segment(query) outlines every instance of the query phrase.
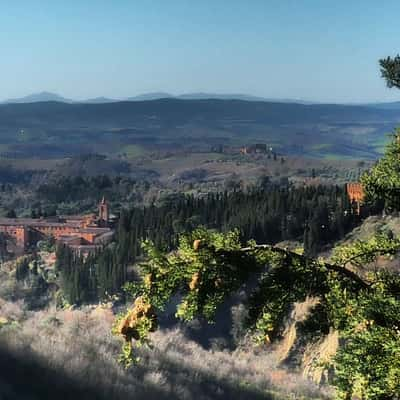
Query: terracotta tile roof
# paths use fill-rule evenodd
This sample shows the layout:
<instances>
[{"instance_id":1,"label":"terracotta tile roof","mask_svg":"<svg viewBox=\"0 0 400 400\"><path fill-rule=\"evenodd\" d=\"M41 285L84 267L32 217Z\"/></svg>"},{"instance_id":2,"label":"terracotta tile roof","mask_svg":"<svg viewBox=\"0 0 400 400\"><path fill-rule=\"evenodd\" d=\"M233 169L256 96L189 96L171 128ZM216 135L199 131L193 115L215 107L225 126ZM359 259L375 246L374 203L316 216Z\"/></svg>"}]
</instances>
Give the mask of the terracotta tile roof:
<instances>
[{"instance_id":1,"label":"terracotta tile roof","mask_svg":"<svg viewBox=\"0 0 400 400\"><path fill-rule=\"evenodd\" d=\"M20 218L16 219L12 218L0 218L0 225L21 226L26 226L34 228L37 227L43 228L47 227L52 228L69 228L76 229L83 233L97 233L99 234L109 232L112 230L110 228L94 227L81 228L80 224L76 222L51 222L43 220L38 219Z\"/></svg>"}]
</instances>

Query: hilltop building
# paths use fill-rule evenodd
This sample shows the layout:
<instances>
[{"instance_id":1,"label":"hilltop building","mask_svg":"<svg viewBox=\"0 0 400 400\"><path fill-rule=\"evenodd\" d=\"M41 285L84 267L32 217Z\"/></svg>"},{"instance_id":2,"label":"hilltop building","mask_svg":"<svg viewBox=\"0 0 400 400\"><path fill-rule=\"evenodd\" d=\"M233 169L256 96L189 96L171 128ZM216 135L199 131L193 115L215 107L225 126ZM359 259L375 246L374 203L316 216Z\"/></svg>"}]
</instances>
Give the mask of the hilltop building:
<instances>
[{"instance_id":1,"label":"hilltop building","mask_svg":"<svg viewBox=\"0 0 400 400\"><path fill-rule=\"evenodd\" d=\"M240 153L243 154L266 154L268 153L268 149L266 144L258 143L247 146L245 146L240 149Z\"/></svg>"},{"instance_id":2,"label":"hilltop building","mask_svg":"<svg viewBox=\"0 0 400 400\"><path fill-rule=\"evenodd\" d=\"M54 217L36 219L30 218L0 218L0 231L13 246L17 252L22 252L35 245L39 241L53 237L57 242L65 244L81 252L88 253L111 241L113 234L110 224L110 217L109 206L104 197L99 205L99 211L98 215L94 214L82 215L62 215Z\"/></svg>"}]
</instances>

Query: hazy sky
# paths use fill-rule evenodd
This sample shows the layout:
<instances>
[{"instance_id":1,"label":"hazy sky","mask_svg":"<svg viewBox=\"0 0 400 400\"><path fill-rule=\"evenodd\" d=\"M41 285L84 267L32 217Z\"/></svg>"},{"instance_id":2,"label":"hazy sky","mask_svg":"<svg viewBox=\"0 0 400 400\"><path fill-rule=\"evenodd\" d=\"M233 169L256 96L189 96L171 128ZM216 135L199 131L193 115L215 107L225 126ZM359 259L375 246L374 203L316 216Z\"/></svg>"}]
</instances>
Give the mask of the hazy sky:
<instances>
[{"instance_id":1,"label":"hazy sky","mask_svg":"<svg viewBox=\"0 0 400 400\"><path fill-rule=\"evenodd\" d=\"M353 102L400 100L400 91L387 89L380 76L378 62L379 57L400 53L400 0L394 0L187 0L67 0L0 0L0 99L16 97L44 90L79 99L98 96L125 97L145 92L164 91L175 93L193 92L244 93L275 98L295 98L322 101Z\"/></svg>"}]
</instances>

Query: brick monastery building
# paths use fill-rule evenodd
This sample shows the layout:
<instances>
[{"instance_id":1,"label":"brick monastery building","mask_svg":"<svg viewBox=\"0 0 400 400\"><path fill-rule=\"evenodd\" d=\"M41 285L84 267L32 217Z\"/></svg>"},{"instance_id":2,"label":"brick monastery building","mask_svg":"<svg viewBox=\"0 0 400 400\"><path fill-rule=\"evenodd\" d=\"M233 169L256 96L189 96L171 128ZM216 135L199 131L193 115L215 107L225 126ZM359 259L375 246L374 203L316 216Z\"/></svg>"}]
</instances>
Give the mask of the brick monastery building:
<instances>
[{"instance_id":1,"label":"brick monastery building","mask_svg":"<svg viewBox=\"0 0 400 400\"><path fill-rule=\"evenodd\" d=\"M63 243L81 252L87 253L96 249L102 245L107 243L113 238L113 231L110 226L110 216L108 203L103 198L98 207L99 210L98 215L94 214L82 215L70 215L36 219L26 218L0 218L0 233L5 234L7 239L11 241L17 251L22 252L35 244L39 241L53 236L58 243Z\"/></svg>"}]
</instances>

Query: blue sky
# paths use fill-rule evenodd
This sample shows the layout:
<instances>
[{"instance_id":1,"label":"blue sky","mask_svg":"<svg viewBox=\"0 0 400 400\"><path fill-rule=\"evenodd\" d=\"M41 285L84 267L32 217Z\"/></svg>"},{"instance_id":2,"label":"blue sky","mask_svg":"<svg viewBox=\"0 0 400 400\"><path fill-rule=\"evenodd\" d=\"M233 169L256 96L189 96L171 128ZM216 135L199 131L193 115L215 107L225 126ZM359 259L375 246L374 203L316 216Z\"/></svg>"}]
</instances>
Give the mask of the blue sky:
<instances>
[{"instance_id":1,"label":"blue sky","mask_svg":"<svg viewBox=\"0 0 400 400\"><path fill-rule=\"evenodd\" d=\"M191 92L244 93L274 98L291 98L335 102L356 102L400 100L400 91L387 89L379 74L378 58L400 52L400 2L389 0L242 0L108 0L20 0L16 1L0 0L0 99L16 97L43 90L57 92L64 96L80 99L99 96L125 97L151 91L167 91L175 94Z\"/></svg>"}]
</instances>

